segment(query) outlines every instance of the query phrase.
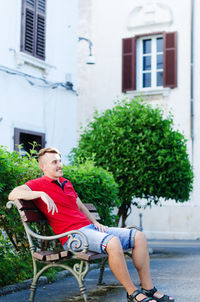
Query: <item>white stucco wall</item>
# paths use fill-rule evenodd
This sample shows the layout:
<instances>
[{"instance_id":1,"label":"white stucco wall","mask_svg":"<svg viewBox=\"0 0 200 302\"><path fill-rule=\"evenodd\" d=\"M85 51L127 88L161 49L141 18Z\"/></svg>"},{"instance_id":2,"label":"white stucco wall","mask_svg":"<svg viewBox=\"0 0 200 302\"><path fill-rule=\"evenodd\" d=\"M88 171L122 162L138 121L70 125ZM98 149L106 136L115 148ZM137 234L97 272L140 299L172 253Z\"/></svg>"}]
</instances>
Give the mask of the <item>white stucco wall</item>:
<instances>
[{"instance_id":1,"label":"white stucco wall","mask_svg":"<svg viewBox=\"0 0 200 302\"><path fill-rule=\"evenodd\" d=\"M195 175L194 189L191 195L190 201L183 204L177 204L173 201L164 202L162 207L153 206L151 209L139 210L134 208L128 220L130 226L133 222L139 224L139 214L143 213L143 227L149 238L196 238L200 237L200 227L198 221L200 207L199 194L200 196L199 182L200 178L199 173L199 149L200 145L199 138L199 93L198 89L200 61L198 49L200 41L198 35L199 24L198 17L200 10L198 1L196 1L195 14L196 18L195 23L195 81L195 111L194 128L195 134L193 154L192 152L191 125L191 10L192 1L184 0L177 0L176 3L172 0L149 1L145 0L123 0L115 1L98 0L88 2L79 13L79 35L87 34L94 44L93 48L96 61L96 65L88 66L83 63L83 53L79 53L79 81L78 114L78 130L81 123L84 127L87 123L87 119L92 117L95 106L100 111L113 106L113 101L118 97L122 97L121 88L122 48L122 38L133 37L133 35L160 32L170 32L177 31L178 37L178 44L177 55L178 59L177 66L178 81L177 88L173 89L165 89L159 93L155 93L151 92L144 95L144 99L153 105L157 104L165 110L166 114L171 111L174 116L174 123L176 128L184 134L188 141L187 146L191 161L193 160ZM153 8L157 7L162 13L155 16L156 23L144 25L147 20L145 15L136 15L134 9L137 7L147 8L149 2ZM82 22L89 13L90 17L87 24ZM133 92L126 95L133 97L139 92Z\"/></svg>"},{"instance_id":2,"label":"white stucco wall","mask_svg":"<svg viewBox=\"0 0 200 302\"><path fill-rule=\"evenodd\" d=\"M194 203L196 203L199 207L200 203L200 194L199 190L200 184L200 155L199 157L200 151L200 90L199 86L200 80L200 55L199 51L200 47L200 38L199 34L200 22L199 16L200 8L200 2L194 0L194 11L193 38L194 42L193 53L193 68L194 72L193 87L194 114L194 143L193 160L195 176L194 181L194 189L195 187L193 194ZM199 214L199 210L198 208L198 212Z\"/></svg>"},{"instance_id":3,"label":"white stucco wall","mask_svg":"<svg viewBox=\"0 0 200 302\"><path fill-rule=\"evenodd\" d=\"M22 0L8 0L0 2L0 34L1 38L0 57L0 65L24 73L40 78L45 79L50 82L57 82L64 83L70 80L74 85L74 89L77 90L77 32L78 10L78 0L60 0L55 4L54 0L47 1L46 14L46 58L44 62L26 54L20 52L21 10ZM60 149L63 156L69 153L76 141L76 125L77 95L71 91L61 87L54 89L43 87L37 87L43 83L34 79L35 86L31 86L24 77L8 74L0 70L0 115L3 119L0 123L0 144L8 147L9 150L13 150L14 146L13 136L15 127L26 130L42 132L46 133L46 146L52 145Z\"/></svg>"},{"instance_id":4,"label":"white stucco wall","mask_svg":"<svg viewBox=\"0 0 200 302\"><path fill-rule=\"evenodd\" d=\"M151 97L151 101L155 99L161 105L175 113L175 122L179 129L185 131L188 139L190 136L190 132L188 120L189 118L190 100L190 1L184 1L178 0L174 6L174 0L168 1L154 1L164 3L172 12L172 16L173 22L169 25L142 26L137 28L130 29L126 28L129 20L129 15L134 8L148 2L143 0L139 1L124 0L116 1L96 0L86 7L91 10L91 17L88 24L89 28L88 33L83 26L79 26L79 35L88 34L94 45L94 53L97 64L90 66L84 64L83 53L79 55L79 70L80 81L79 90L78 127L81 122L85 126L88 116L92 116L93 108L96 107L103 110L113 105L113 101L118 97L122 97L121 87L122 47L122 38L131 37L137 34L166 31L167 32L178 31L178 88L170 90L169 95L165 97L158 95ZM79 24L81 24L81 20L85 18L83 11L79 15ZM187 13L184 18L184 23L181 15L187 11ZM130 93L129 96L135 96ZM180 62L184 62L184 68L182 63Z\"/></svg>"}]
</instances>

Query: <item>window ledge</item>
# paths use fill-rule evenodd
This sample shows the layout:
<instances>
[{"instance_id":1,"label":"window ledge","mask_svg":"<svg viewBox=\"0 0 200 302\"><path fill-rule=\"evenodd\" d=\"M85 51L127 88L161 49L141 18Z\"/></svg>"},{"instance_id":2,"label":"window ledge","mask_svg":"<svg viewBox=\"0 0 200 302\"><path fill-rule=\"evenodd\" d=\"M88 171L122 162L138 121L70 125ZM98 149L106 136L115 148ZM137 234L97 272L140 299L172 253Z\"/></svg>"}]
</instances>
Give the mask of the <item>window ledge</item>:
<instances>
[{"instance_id":1,"label":"window ledge","mask_svg":"<svg viewBox=\"0 0 200 302\"><path fill-rule=\"evenodd\" d=\"M56 69L56 67L47 63L47 62L41 60L25 53L21 52L16 52L15 50L15 55L17 67L20 67L26 64L30 65L41 70L44 76L48 75L49 71L52 69Z\"/></svg>"},{"instance_id":2,"label":"window ledge","mask_svg":"<svg viewBox=\"0 0 200 302\"><path fill-rule=\"evenodd\" d=\"M170 88L162 88L158 89L154 89L144 90L128 91L125 93L130 94L134 96L144 96L157 95L161 95L165 97L169 95L171 90Z\"/></svg>"}]
</instances>

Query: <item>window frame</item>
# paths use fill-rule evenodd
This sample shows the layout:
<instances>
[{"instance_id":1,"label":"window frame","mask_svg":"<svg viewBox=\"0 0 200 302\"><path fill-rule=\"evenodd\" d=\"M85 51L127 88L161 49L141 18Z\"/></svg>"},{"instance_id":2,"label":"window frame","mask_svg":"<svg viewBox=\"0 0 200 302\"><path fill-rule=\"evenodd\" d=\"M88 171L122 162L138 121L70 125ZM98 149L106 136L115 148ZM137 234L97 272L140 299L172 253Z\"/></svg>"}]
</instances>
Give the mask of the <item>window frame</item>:
<instances>
[{"instance_id":1,"label":"window frame","mask_svg":"<svg viewBox=\"0 0 200 302\"><path fill-rule=\"evenodd\" d=\"M159 89L163 88L163 85L157 85L157 72L161 72L160 71L164 72L163 68L161 69L157 69L157 55L161 53L164 57L164 53L162 50L162 53L157 51L156 47L157 45L156 43L158 38L162 38L163 40L163 35L161 34L152 34L154 35L141 36L137 38L136 45L136 60L137 64L136 69L136 89L139 90ZM143 71L143 58L147 56L143 52L143 41L145 41L146 40L151 40L151 54L150 52L151 60L151 69L147 71ZM151 73L151 86L147 87L143 87L143 74L145 73Z\"/></svg>"},{"instance_id":2,"label":"window frame","mask_svg":"<svg viewBox=\"0 0 200 302\"><path fill-rule=\"evenodd\" d=\"M46 142L45 139L45 135L46 137L45 133L41 132L33 131L28 130L19 128L14 128L14 150L19 152L19 150L18 145L22 144L20 142L20 135L21 133L25 134L34 135L40 137L41 137L41 144L40 149L45 147Z\"/></svg>"}]
</instances>

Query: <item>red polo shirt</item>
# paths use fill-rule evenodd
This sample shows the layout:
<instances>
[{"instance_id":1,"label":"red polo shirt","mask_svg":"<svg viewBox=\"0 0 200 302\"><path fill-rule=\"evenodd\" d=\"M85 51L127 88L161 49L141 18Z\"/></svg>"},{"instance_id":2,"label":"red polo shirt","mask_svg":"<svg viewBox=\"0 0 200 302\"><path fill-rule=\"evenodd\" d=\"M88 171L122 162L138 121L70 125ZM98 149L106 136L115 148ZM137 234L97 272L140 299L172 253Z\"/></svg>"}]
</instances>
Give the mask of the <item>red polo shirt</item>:
<instances>
[{"instance_id":1,"label":"red polo shirt","mask_svg":"<svg viewBox=\"0 0 200 302\"><path fill-rule=\"evenodd\" d=\"M33 191L42 191L46 193L50 196L57 206L58 212L54 212L52 216L52 212L48 212L47 206L41 198L35 199L34 201L37 207L44 213L48 220L55 234L60 234L72 230L76 230L87 225L91 224L91 222L78 208L76 201L77 195L70 181L62 177L59 178L62 188L52 179L46 176L42 176L44 177L31 180L25 183ZM66 241L68 237L64 237L60 239L62 246Z\"/></svg>"}]
</instances>

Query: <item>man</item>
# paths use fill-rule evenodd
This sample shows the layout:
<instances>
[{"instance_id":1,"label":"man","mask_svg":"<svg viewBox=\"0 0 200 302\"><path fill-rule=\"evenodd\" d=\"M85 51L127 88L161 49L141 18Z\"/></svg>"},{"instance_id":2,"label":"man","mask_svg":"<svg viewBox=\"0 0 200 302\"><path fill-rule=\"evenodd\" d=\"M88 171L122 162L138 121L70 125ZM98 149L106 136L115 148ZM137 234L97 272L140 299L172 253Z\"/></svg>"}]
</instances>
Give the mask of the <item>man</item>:
<instances>
[{"instance_id":1,"label":"man","mask_svg":"<svg viewBox=\"0 0 200 302\"><path fill-rule=\"evenodd\" d=\"M172 298L159 292L153 285L150 273L149 257L146 239L143 233L139 231L119 228L113 228L107 227L97 222L78 197L69 180L63 178L61 156L58 150L52 147L48 147L40 150L38 154L38 159L40 167L43 172L44 176L40 178L29 181L23 185L15 188L9 195L9 200L21 199L28 200L34 199L37 206L46 216L56 235L71 230L78 230L85 234L87 238L90 250L98 252L104 252L108 254L108 261L110 268L117 279L123 285L127 292L127 302L147 301L152 302L158 301L163 302L175 302ZM123 249L133 248L132 253L133 262L138 272L140 278L142 289L138 290L132 281L128 271L124 257ZM67 236L60 239L64 249L67 249Z\"/></svg>"}]
</instances>

